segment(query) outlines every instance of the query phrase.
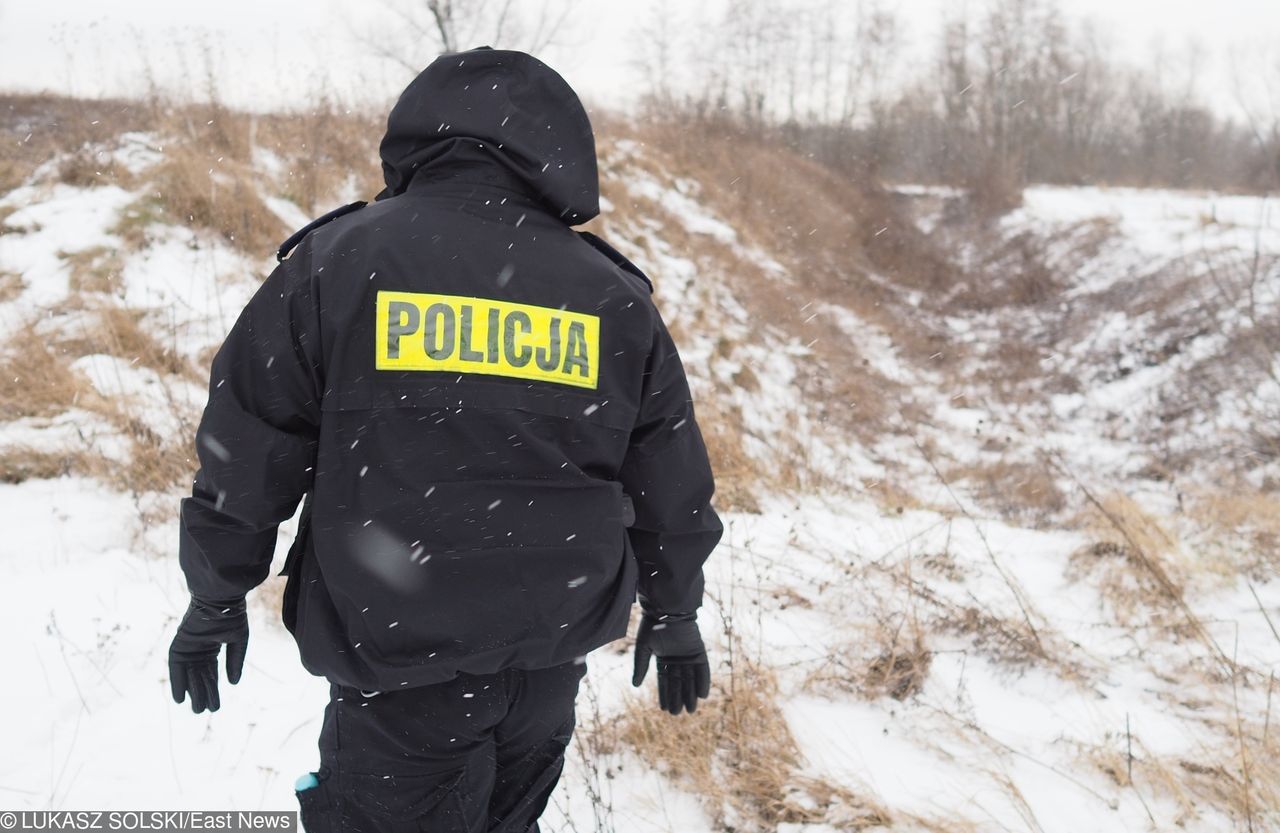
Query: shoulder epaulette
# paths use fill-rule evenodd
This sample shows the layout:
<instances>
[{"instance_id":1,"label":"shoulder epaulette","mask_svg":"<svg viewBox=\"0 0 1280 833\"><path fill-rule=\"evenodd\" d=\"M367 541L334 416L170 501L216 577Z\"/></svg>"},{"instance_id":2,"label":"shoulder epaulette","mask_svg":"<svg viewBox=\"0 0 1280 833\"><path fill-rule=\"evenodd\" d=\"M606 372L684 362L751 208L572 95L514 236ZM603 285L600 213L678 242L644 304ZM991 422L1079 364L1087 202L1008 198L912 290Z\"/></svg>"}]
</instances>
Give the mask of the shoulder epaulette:
<instances>
[{"instance_id":1,"label":"shoulder epaulette","mask_svg":"<svg viewBox=\"0 0 1280 833\"><path fill-rule=\"evenodd\" d=\"M340 217L364 207L367 203L363 201L356 201L330 211L312 221L292 234L279 248L276 254L277 262L282 262L306 235L312 231Z\"/></svg>"},{"instance_id":2,"label":"shoulder epaulette","mask_svg":"<svg viewBox=\"0 0 1280 833\"><path fill-rule=\"evenodd\" d=\"M617 266L642 280L648 287L651 294L653 291L653 285L651 280L637 267L628 259L601 238L589 232L578 231L579 236L595 249L606 256Z\"/></svg>"}]
</instances>

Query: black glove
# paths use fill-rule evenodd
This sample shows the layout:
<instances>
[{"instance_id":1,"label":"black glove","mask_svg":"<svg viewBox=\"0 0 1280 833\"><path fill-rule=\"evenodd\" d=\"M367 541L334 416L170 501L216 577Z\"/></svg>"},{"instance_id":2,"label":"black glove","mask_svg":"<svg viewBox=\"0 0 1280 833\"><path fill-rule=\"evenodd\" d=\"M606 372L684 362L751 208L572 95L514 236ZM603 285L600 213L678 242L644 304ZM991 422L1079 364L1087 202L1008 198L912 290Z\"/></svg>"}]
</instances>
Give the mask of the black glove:
<instances>
[{"instance_id":1,"label":"black glove","mask_svg":"<svg viewBox=\"0 0 1280 833\"><path fill-rule=\"evenodd\" d=\"M638 629L636 639L633 686L640 686L648 670L650 657L657 655L657 667L659 703L662 709L674 715L685 709L691 713L695 712L698 698L708 698L710 689L710 668L704 644L699 631L694 613L665 615L645 610Z\"/></svg>"},{"instance_id":2,"label":"black glove","mask_svg":"<svg viewBox=\"0 0 1280 833\"><path fill-rule=\"evenodd\" d=\"M223 644L227 644L226 663L227 678L232 685L239 682L246 654L249 632L244 598L226 602L202 600L193 597L169 650L169 671L173 700L181 704L189 692L193 712L197 714L205 710L212 712L219 710L217 658Z\"/></svg>"}]
</instances>

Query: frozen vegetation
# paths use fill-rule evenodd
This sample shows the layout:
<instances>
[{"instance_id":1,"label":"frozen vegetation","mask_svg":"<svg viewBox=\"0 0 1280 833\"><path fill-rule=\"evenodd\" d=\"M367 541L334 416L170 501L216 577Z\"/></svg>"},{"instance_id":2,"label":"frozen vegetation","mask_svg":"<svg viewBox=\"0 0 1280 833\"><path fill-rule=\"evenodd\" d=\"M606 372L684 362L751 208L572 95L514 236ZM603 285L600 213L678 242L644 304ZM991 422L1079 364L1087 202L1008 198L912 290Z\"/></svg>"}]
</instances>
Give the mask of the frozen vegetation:
<instances>
[{"instance_id":1,"label":"frozen vegetation","mask_svg":"<svg viewBox=\"0 0 1280 833\"><path fill-rule=\"evenodd\" d=\"M1016 210L984 223L967 216L963 194L916 186L879 194L890 215L841 202L761 224L719 162L663 145L661 135L612 124L601 144L606 205L599 231L648 272L683 353L721 474L727 533L710 563L702 629L715 642L716 690L695 717L669 718L631 688L626 641L593 653L568 769L545 820L546 829L630 833L768 830L1096 831L1280 829L1280 750L1271 714L1280 649L1280 360L1280 207L1264 198L1152 190L1031 187ZM256 592L247 671L216 714L197 717L169 702L164 653L187 598L176 560L177 518L210 354L269 267L269 244L253 250L155 199L169 151L163 133L124 132L91 146L89 176L69 176L67 159L53 159L0 195L0 526L0 626L7 638L0 806L292 809L292 781L313 766L326 685L304 673L278 617L278 579ZM287 189L290 162L256 146L221 187L252 181L263 210L287 232L315 211ZM874 254L890 236L936 253L939 275L927 281ZM688 793L662 773L673 766L700 787ZM336 183L332 204L360 191L354 182Z\"/></svg>"}]
</instances>

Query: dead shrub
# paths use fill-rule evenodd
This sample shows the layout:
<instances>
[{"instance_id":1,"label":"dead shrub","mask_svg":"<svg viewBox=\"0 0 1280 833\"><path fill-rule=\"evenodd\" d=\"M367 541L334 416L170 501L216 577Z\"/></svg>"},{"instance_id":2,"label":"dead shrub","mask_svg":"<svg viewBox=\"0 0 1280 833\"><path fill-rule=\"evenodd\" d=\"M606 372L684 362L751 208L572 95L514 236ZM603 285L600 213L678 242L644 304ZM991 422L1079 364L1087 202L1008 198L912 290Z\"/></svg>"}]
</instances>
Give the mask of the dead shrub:
<instances>
[{"instance_id":1,"label":"dead shrub","mask_svg":"<svg viewBox=\"0 0 1280 833\"><path fill-rule=\"evenodd\" d=\"M956 607L945 615L934 618L929 624L931 628L965 637L981 652L996 661L1013 668L1024 667L1042 662L1047 658L1043 643L1043 636L1035 634L1024 618L1005 617L974 605Z\"/></svg>"},{"instance_id":2,"label":"dead shrub","mask_svg":"<svg viewBox=\"0 0 1280 833\"><path fill-rule=\"evenodd\" d=\"M923 555L918 562L931 573L948 581L957 582L963 581L972 572L968 569L963 567L948 549Z\"/></svg>"},{"instance_id":3,"label":"dead shrub","mask_svg":"<svg viewBox=\"0 0 1280 833\"><path fill-rule=\"evenodd\" d=\"M932 655L920 642L900 650L896 645L878 655L868 666L864 684L866 690L879 692L900 701L919 693L927 677Z\"/></svg>"}]
</instances>

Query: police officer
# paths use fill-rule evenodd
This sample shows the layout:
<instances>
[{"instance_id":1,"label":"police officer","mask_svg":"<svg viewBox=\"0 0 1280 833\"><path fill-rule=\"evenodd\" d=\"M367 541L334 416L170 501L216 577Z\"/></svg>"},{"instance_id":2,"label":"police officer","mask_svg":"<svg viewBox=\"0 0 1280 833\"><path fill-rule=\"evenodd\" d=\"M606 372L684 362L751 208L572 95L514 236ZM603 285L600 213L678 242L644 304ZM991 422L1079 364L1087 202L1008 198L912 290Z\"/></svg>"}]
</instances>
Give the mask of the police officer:
<instances>
[{"instance_id":1,"label":"police officer","mask_svg":"<svg viewBox=\"0 0 1280 833\"><path fill-rule=\"evenodd\" d=\"M714 481L679 357L642 272L598 238L571 229L598 215L599 191L593 131L579 98L558 74L528 54L484 48L440 56L407 87L390 114L380 149L386 186L373 203L348 206L304 228L281 248L281 261L244 310L213 361L209 400L196 436L200 468L181 510L180 561L193 597L168 656L173 697L200 712L219 708L217 658L225 645L227 680L239 681L249 639L244 597L268 575L278 527L303 502L301 527L285 563L284 618L307 669L332 683L320 737L321 768L298 783L303 824L311 831L533 831L560 774L573 728L575 698L589 652L626 634L632 602L642 605L632 684L640 685L654 656L660 707L678 715L709 693L709 664L695 618L703 596L703 565L723 531L711 502Z\"/></svg>"}]
</instances>

